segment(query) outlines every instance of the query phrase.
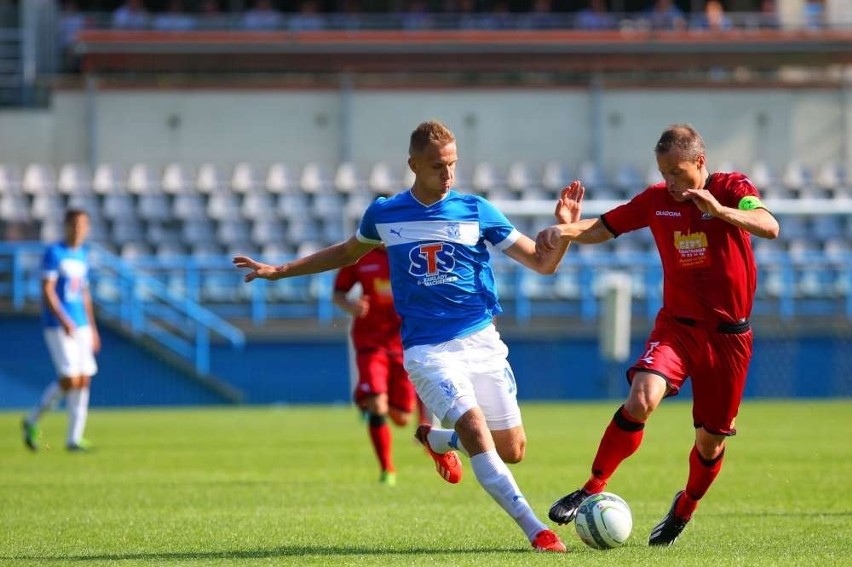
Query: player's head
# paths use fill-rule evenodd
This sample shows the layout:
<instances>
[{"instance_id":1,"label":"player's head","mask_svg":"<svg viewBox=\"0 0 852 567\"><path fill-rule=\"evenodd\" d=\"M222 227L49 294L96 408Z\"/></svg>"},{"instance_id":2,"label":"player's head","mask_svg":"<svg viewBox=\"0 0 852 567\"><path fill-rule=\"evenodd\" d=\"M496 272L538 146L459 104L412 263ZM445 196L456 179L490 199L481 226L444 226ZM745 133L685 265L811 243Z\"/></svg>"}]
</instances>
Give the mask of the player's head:
<instances>
[{"instance_id":1,"label":"player's head","mask_svg":"<svg viewBox=\"0 0 852 567\"><path fill-rule=\"evenodd\" d=\"M66 211L64 218L64 223L65 241L69 246L74 247L80 246L85 240L89 232L90 225L88 213L81 209L71 208Z\"/></svg>"},{"instance_id":2,"label":"player's head","mask_svg":"<svg viewBox=\"0 0 852 567\"><path fill-rule=\"evenodd\" d=\"M678 201L687 200L683 193L686 189L701 188L706 180L706 172L705 167L706 159L704 142L700 134L689 124L676 124L667 128L662 134L655 147L655 151L658 167L665 181L669 193Z\"/></svg>"},{"instance_id":3,"label":"player's head","mask_svg":"<svg viewBox=\"0 0 852 567\"><path fill-rule=\"evenodd\" d=\"M455 169L458 158L457 153L455 136L445 125L437 121L429 121L420 124L412 133L410 139L408 164L415 175L414 189L419 197L430 195L439 199L454 185Z\"/></svg>"}]
</instances>

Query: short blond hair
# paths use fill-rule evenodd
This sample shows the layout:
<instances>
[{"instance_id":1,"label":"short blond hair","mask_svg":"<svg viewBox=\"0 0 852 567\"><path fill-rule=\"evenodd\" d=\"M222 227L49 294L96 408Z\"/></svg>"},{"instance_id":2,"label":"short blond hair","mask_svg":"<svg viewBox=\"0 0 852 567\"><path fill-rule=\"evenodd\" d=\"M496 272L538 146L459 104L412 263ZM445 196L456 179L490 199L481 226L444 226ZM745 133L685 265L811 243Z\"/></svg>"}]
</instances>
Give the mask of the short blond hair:
<instances>
[{"instance_id":1,"label":"short blond hair","mask_svg":"<svg viewBox=\"0 0 852 567\"><path fill-rule=\"evenodd\" d=\"M449 128L439 121L434 120L421 123L412 133L410 138L409 155L419 154L430 144L444 146L455 141L455 136Z\"/></svg>"}]
</instances>

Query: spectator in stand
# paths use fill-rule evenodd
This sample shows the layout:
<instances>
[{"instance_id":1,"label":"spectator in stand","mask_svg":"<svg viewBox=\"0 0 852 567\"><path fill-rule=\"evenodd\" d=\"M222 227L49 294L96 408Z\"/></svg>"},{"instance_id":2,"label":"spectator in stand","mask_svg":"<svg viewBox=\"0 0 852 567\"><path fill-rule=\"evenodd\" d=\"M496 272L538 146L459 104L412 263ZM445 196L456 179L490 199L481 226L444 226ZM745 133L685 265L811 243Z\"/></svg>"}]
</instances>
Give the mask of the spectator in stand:
<instances>
[{"instance_id":1,"label":"spectator in stand","mask_svg":"<svg viewBox=\"0 0 852 567\"><path fill-rule=\"evenodd\" d=\"M522 17L519 26L528 29L556 29L564 27L565 20L554 12L554 0L533 0L533 4L529 13Z\"/></svg>"},{"instance_id":2,"label":"spectator in stand","mask_svg":"<svg viewBox=\"0 0 852 567\"><path fill-rule=\"evenodd\" d=\"M703 13L697 16L695 23L695 28L713 31L719 31L732 29L733 25L730 19L725 13L722 3L718 0L708 0L705 5Z\"/></svg>"},{"instance_id":3,"label":"spectator in stand","mask_svg":"<svg viewBox=\"0 0 852 567\"><path fill-rule=\"evenodd\" d=\"M288 28L293 31L311 31L322 30L325 26L325 21L320 11L320 7L317 0L302 0L299 6L299 11L290 18Z\"/></svg>"},{"instance_id":4,"label":"spectator in stand","mask_svg":"<svg viewBox=\"0 0 852 567\"><path fill-rule=\"evenodd\" d=\"M557 29L563 27L563 19L558 15L554 13L553 0L533 0L533 4L530 13L525 16L522 21L522 26L528 29Z\"/></svg>"},{"instance_id":5,"label":"spectator in stand","mask_svg":"<svg viewBox=\"0 0 852 567\"><path fill-rule=\"evenodd\" d=\"M90 26L91 22L87 16L81 12L77 0L66 0L62 5L62 12L60 17L59 28L61 47L63 53L64 67L67 70L73 70L77 69L78 63L77 57L74 51L74 46L79 32Z\"/></svg>"},{"instance_id":6,"label":"spectator in stand","mask_svg":"<svg viewBox=\"0 0 852 567\"><path fill-rule=\"evenodd\" d=\"M575 21L575 26L578 29L591 30L610 30L617 29L617 20L608 10L606 0L589 0L587 6L576 14Z\"/></svg>"},{"instance_id":7,"label":"spectator in stand","mask_svg":"<svg viewBox=\"0 0 852 567\"><path fill-rule=\"evenodd\" d=\"M128 0L115 10L112 15L112 27L118 29L145 29L148 25L149 19L149 15L142 0Z\"/></svg>"},{"instance_id":8,"label":"spectator in stand","mask_svg":"<svg viewBox=\"0 0 852 567\"><path fill-rule=\"evenodd\" d=\"M428 6L425 0L408 0L406 9L401 15L401 25L404 30L415 30L430 29L434 27L434 22Z\"/></svg>"},{"instance_id":9,"label":"spectator in stand","mask_svg":"<svg viewBox=\"0 0 852 567\"><path fill-rule=\"evenodd\" d=\"M271 0L256 0L253 7L245 12L243 19L243 27L248 30L272 30L280 28L283 22L282 14L278 11Z\"/></svg>"},{"instance_id":10,"label":"spectator in stand","mask_svg":"<svg viewBox=\"0 0 852 567\"><path fill-rule=\"evenodd\" d=\"M220 5L218 0L202 0L198 6L198 16L196 19L196 24L198 28L209 29L220 29L227 28L230 18L221 11Z\"/></svg>"},{"instance_id":11,"label":"spectator in stand","mask_svg":"<svg viewBox=\"0 0 852 567\"><path fill-rule=\"evenodd\" d=\"M663 30L683 30L686 26L686 20L682 11L672 0L655 0L654 4L646 14L649 23L652 29Z\"/></svg>"},{"instance_id":12,"label":"spectator in stand","mask_svg":"<svg viewBox=\"0 0 852 567\"><path fill-rule=\"evenodd\" d=\"M170 0L167 11L157 14L153 17L152 28L161 31L183 31L190 30L196 27L196 21L191 15L186 12L183 0Z\"/></svg>"}]
</instances>

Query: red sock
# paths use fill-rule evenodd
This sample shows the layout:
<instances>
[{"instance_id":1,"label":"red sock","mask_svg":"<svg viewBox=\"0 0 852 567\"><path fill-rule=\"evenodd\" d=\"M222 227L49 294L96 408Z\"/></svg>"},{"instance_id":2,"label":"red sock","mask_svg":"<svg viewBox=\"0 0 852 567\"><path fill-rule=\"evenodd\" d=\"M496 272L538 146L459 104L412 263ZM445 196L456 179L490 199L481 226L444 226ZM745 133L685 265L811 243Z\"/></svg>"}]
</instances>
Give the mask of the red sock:
<instances>
[{"instance_id":1,"label":"red sock","mask_svg":"<svg viewBox=\"0 0 852 567\"><path fill-rule=\"evenodd\" d=\"M629 415L623 406L621 406L606 429L592 465L592 476L583 487L586 491L592 493L601 492L621 462L633 454L641 444L644 433L644 423L637 420Z\"/></svg>"},{"instance_id":2,"label":"red sock","mask_svg":"<svg viewBox=\"0 0 852 567\"><path fill-rule=\"evenodd\" d=\"M369 426L369 433L374 449L382 470L391 472L395 471L392 461L391 455L392 439L390 428L383 418L380 424L374 423L371 416L371 422Z\"/></svg>"},{"instance_id":3,"label":"red sock","mask_svg":"<svg viewBox=\"0 0 852 567\"><path fill-rule=\"evenodd\" d=\"M689 455L689 475L684 495L678 499L675 509L675 515L684 519L690 519L697 506L699 500L704 496L715 479L720 472L724 455L724 450L719 456L712 460L708 460L702 457L694 445Z\"/></svg>"}]
</instances>

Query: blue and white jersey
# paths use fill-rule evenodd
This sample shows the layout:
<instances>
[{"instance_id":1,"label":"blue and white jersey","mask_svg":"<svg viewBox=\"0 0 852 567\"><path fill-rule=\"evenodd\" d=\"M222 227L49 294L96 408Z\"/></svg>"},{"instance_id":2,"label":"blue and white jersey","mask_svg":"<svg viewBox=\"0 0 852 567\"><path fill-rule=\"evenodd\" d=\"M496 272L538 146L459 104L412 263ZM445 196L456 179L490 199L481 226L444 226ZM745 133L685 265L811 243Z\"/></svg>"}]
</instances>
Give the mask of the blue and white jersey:
<instances>
[{"instance_id":1,"label":"blue and white jersey","mask_svg":"<svg viewBox=\"0 0 852 567\"><path fill-rule=\"evenodd\" d=\"M56 279L56 292L63 308L76 326L84 326L89 324L84 303L84 291L88 286L88 260L86 247L70 248L63 242L58 242L48 247L43 257L42 274L42 279ZM42 319L44 326L49 328L62 326L45 302L42 307Z\"/></svg>"},{"instance_id":2,"label":"blue and white jersey","mask_svg":"<svg viewBox=\"0 0 852 567\"><path fill-rule=\"evenodd\" d=\"M404 347L439 343L469 335L488 326L493 317L501 312L486 241L501 250L511 246L521 235L503 214L481 197L452 191L441 201L427 206L415 199L409 190L389 198L379 198L370 205L364 214L356 237L363 242L385 242L391 270L391 285L396 309L403 321L401 333Z\"/></svg>"}]
</instances>

